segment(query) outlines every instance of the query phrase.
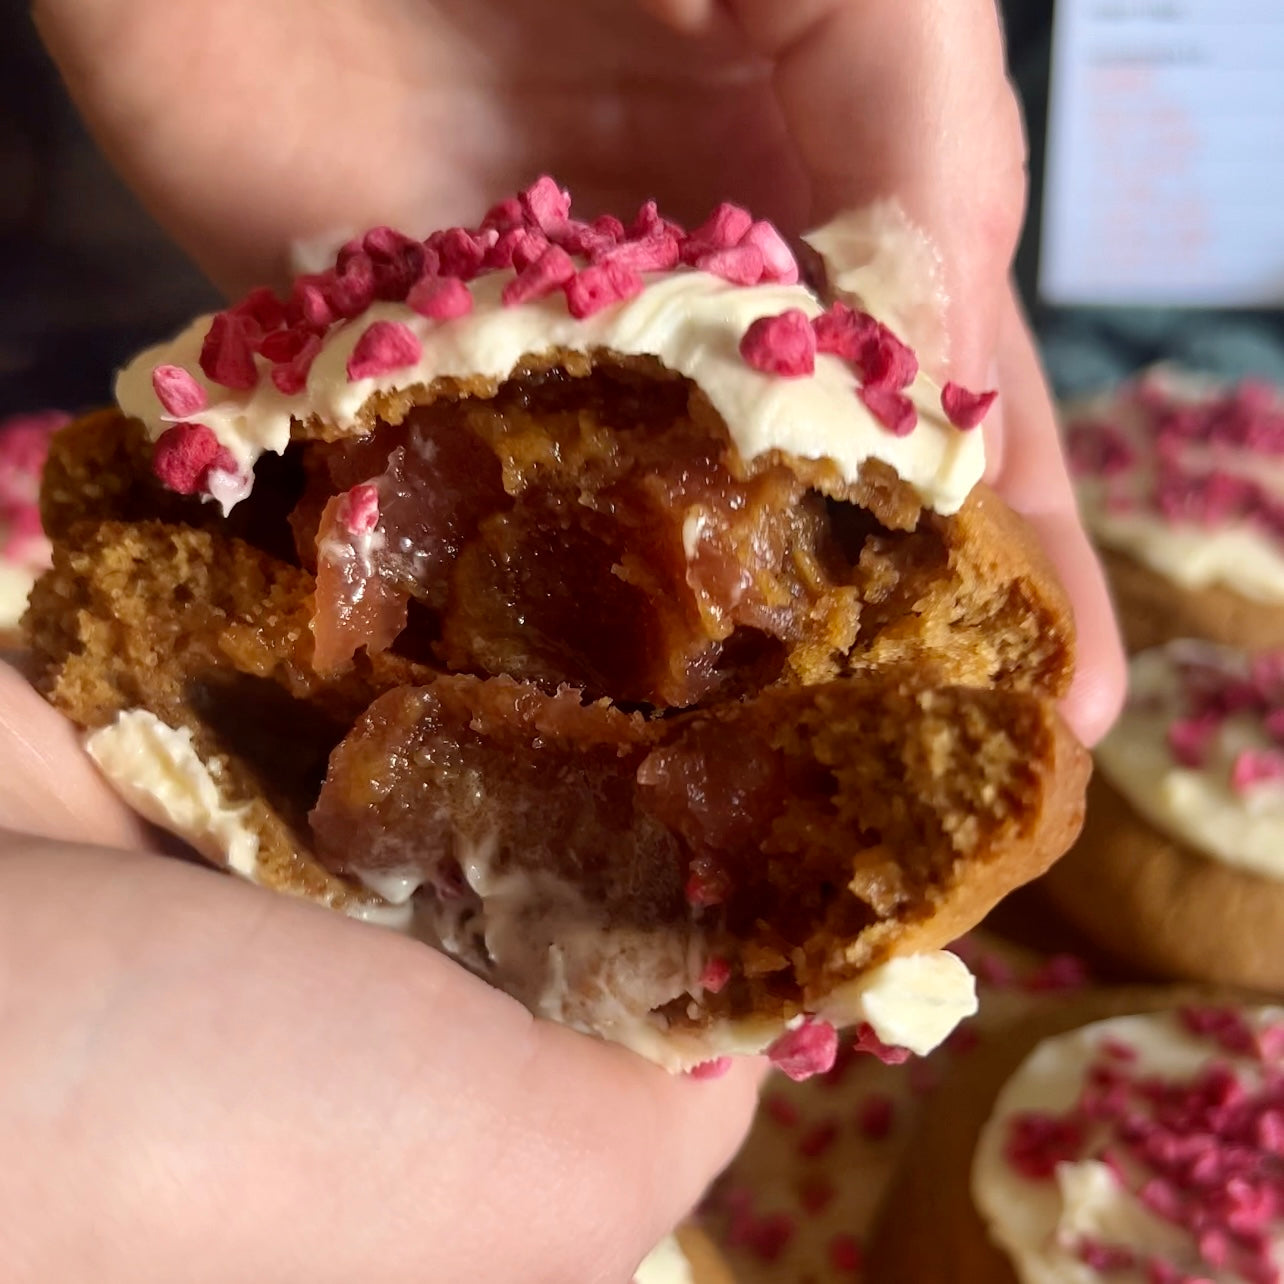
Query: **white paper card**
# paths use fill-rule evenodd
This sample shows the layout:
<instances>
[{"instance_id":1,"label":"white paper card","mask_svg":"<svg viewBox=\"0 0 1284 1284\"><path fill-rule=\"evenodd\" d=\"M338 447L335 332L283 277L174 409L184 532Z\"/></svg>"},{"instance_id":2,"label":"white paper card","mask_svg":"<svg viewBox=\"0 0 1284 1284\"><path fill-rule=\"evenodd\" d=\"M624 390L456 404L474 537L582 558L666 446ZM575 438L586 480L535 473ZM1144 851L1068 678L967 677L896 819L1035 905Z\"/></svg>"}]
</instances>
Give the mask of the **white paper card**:
<instances>
[{"instance_id":1,"label":"white paper card","mask_svg":"<svg viewBox=\"0 0 1284 1284\"><path fill-rule=\"evenodd\" d=\"M1161 304L1201 306L1271 306L1284 302L1284 0L1058 0L1055 13L1040 276L1042 297L1052 303Z\"/></svg>"}]
</instances>

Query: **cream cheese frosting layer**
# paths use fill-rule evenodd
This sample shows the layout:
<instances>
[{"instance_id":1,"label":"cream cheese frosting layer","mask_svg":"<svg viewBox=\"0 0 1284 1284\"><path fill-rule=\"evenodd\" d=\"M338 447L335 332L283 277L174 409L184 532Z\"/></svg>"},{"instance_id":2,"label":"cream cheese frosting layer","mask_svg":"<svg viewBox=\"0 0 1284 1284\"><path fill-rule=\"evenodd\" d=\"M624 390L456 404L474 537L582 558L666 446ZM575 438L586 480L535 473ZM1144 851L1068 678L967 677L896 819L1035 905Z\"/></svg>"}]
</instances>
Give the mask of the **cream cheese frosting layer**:
<instances>
[{"instance_id":1,"label":"cream cheese frosting layer","mask_svg":"<svg viewBox=\"0 0 1284 1284\"><path fill-rule=\"evenodd\" d=\"M315 415L341 432L359 430L361 410L374 394L425 385L442 378L506 379L526 358L564 349L586 353L604 350L628 356L652 356L698 385L724 420L736 449L747 462L775 449L804 459L832 459L847 482L855 481L867 459L888 463L928 507L946 515L957 511L985 469L982 433L960 431L948 422L940 404L940 388L921 371L906 392L918 412L918 425L906 436L895 436L880 424L856 395L860 385L850 365L834 355L818 354L813 375L791 378L761 373L743 360L738 345L752 322L796 308L813 319L826 309L805 286L769 283L744 288L700 270L645 274L642 292L582 320L571 317L561 294L505 307L500 296L515 273L503 269L468 281L473 312L445 321L428 320L403 303L375 303L357 318L328 332L302 392L288 396L262 376L253 390L238 392L213 383L200 370L199 357L212 317L201 317L171 341L142 351L118 376L115 395L123 412L143 422L153 441L172 425L151 383L157 366L175 366L190 372L210 403L196 415L245 470L265 451L281 453L289 442L291 423ZM347 363L362 334L379 320L407 326L422 344L419 361L378 377L348 380ZM263 376L268 367L261 357L255 357Z\"/></svg>"},{"instance_id":2,"label":"cream cheese frosting layer","mask_svg":"<svg viewBox=\"0 0 1284 1284\"><path fill-rule=\"evenodd\" d=\"M1199 740L1202 759L1197 765L1183 765L1172 744L1184 727L1197 730L1198 722L1190 702L1188 673L1191 667L1225 674L1228 680L1251 681L1251 658L1232 649L1200 642L1179 641L1138 654L1130 661L1128 702L1118 722L1096 750L1096 763L1106 779L1142 817L1162 833L1228 865L1276 880L1284 880L1284 780L1267 778L1236 785L1237 767L1245 755L1273 757L1280 749L1268 731L1260 706L1209 719L1207 733Z\"/></svg>"},{"instance_id":3,"label":"cream cheese frosting layer","mask_svg":"<svg viewBox=\"0 0 1284 1284\"><path fill-rule=\"evenodd\" d=\"M1102 545L1121 552L1189 592L1220 586L1261 604L1284 604L1284 527L1261 510L1277 504L1284 515L1284 456L1275 449L1250 449L1213 439L1199 429L1185 437L1172 433L1161 447L1156 429L1168 412L1193 412L1210 421L1218 410L1248 396L1239 412L1278 419L1284 415L1284 399L1253 388L1246 395L1213 379L1164 365L1149 370L1124 387L1074 404L1066 409L1067 435L1082 515L1091 533ZM1184 517L1177 515L1182 503L1175 488L1234 487L1237 481L1257 488L1256 515L1247 515L1239 501ZM1104 471L1096 450L1086 444L1104 431L1112 445ZM1162 486L1170 489L1169 513L1155 502Z\"/></svg>"},{"instance_id":4,"label":"cream cheese frosting layer","mask_svg":"<svg viewBox=\"0 0 1284 1284\"><path fill-rule=\"evenodd\" d=\"M694 1284L694 1277L690 1262L675 1235L668 1235L658 1244L639 1266L633 1278L633 1284Z\"/></svg>"},{"instance_id":5,"label":"cream cheese frosting layer","mask_svg":"<svg viewBox=\"0 0 1284 1284\"><path fill-rule=\"evenodd\" d=\"M1172 1012L1102 1020L1040 1043L1005 1084L979 1137L971 1174L971 1194L994 1242L1008 1254L1020 1284L1096 1284L1105 1277L1113 1284L1146 1284L1166 1276L1146 1273L1156 1257L1176 1270L1171 1279L1207 1281L1211 1284L1241 1284L1247 1277L1234 1269L1219 1270L1202 1261L1196 1239L1187 1227L1157 1215L1136 1193L1147 1175L1135 1172L1116 1147L1111 1156L1125 1170L1123 1181L1097 1151L1109 1140L1089 1131L1077 1157L1061 1161L1049 1178L1034 1180L1018 1171L1005 1154L1013 1128L1023 1115L1068 1116L1080 1100L1092 1068L1110 1060L1109 1049L1125 1049L1129 1059L1118 1062L1134 1080L1149 1077L1178 1085L1191 1083L1215 1061L1230 1068L1243 1089L1256 1092L1279 1067L1249 1055L1235 1055L1195 1034ZM1132 1253L1136 1265L1119 1265L1104 1273L1083 1259L1084 1244ZM1260 1032L1280 1027L1284 1008L1263 1008L1240 1013L1248 1029ZM1284 1264L1284 1224L1277 1214L1270 1226L1270 1253L1277 1265Z\"/></svg>"}]
</instances>

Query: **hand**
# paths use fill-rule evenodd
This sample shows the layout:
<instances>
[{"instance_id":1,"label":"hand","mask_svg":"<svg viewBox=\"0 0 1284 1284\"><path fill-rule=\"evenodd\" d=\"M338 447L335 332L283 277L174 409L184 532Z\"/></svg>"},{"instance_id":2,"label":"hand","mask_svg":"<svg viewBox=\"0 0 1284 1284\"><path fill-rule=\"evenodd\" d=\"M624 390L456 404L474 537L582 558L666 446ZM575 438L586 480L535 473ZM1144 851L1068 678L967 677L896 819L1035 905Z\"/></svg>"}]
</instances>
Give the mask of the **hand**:
<instances>
[{"instance_id":1,"label":"hand","mask_svg":"<svg viewBox=\"0 0 1284 1284\"><path fill-rule=\"evenodd\" d=\"M147 834L96 777L66 725L8 668L0 665L0 817L43 837L0 835L0 1154L0 1238L7 1281L95 1280L95 1284L298 1284L474 1283L620 1284L732 1154L751 1116L758 1069L746 1062L718 1083L672 1077L625 1051L530 1017L520 1006L420 944L190 865L88 844L147 846Z\"/></svg>"}]
</instances>

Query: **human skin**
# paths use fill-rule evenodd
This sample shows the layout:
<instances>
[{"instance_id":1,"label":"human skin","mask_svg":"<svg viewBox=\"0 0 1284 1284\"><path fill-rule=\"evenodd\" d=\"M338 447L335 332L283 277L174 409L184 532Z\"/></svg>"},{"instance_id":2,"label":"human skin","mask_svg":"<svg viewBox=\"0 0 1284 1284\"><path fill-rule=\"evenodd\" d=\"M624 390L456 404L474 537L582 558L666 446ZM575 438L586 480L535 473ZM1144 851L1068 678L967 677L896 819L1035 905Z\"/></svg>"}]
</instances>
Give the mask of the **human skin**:
<instances>
[{"instance_id":1,"label":"human skin","mask_svg":"<svg viewBox=\"0 0 1284 1284\"><path fill-rule=\"evenodd\" d=\"M70 730L11 672L0 683L0 978L0 1153L24 1158L0 1167L0 1244L14 1279L122 1281L453 1281L618 1284L728 1158L748 1124L759 1068L747 1062L716 1083L669 1077L627 1053L533 1018L444 959L408 941L150 854L158 845L93 776ZM143 200L215 280L230 290L281 278L291 241L376 222L421 229L464 218L542 170L557 174L585 209L626 208L649 196L691 221L722 199L740 200L794 233L844 207L893 196L940 247L948 296L949 374L973 387L998 386L1003 411L989 425L990 480L1036 524L1075 599L1081 660L1065 712L1086 741L1102 734L1120 702L1123 672L1102 580L1075 517L1045 386L1007 275L1024 207L1024 146L992 0L741 0L723 5L657 1L646 14L625 0L40 0L34 16L91 128Z\"/></svg>"}]
</instances>

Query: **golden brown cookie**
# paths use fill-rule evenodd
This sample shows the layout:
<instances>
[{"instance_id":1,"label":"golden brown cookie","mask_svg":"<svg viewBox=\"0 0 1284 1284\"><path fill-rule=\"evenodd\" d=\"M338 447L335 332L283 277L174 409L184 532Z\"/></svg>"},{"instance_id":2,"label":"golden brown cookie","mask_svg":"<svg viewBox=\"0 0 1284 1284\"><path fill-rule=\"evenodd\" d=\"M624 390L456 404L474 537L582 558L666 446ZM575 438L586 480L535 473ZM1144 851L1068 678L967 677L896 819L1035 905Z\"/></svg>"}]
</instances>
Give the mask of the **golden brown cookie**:
<instances>
[{"instance_id":1,"label":"golden brown cookie","mask_svg":"<svg viewBox=\"0 0 1284 1284\"><path fill-rule=\"evenodd\" d=\"M1039 884L1053 905L1090 941L1136 971L1153 977L1221 983L1276 993L1284 992L1284 883L1228 866L1158 832L1098 772L1090 783L1085 824L1078 842Z\"/></svg>"}]
</instances>

